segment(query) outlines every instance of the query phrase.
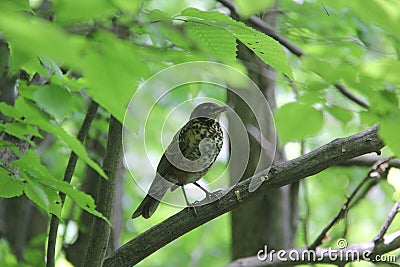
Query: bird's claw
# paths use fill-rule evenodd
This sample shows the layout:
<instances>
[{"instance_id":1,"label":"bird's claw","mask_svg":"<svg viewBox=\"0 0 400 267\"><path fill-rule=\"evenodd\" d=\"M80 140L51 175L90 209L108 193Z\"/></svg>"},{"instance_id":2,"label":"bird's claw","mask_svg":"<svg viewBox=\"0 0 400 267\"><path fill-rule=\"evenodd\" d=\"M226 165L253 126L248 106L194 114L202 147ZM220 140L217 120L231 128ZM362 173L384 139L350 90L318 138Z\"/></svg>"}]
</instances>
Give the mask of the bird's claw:
<instances>
[{"instance_id":1,"label":"bird's claw","mask_svg":"<svg viewBox=\"0 0 400 267\"><path fill-rule=\"evenodd\" d=\"M192 204L188 203L188 207L187 205L189 211L189 213L192 208L197 219L198 215L198 214L194 204L196 204L197 201Z\"/></svg>"}]
</instances>

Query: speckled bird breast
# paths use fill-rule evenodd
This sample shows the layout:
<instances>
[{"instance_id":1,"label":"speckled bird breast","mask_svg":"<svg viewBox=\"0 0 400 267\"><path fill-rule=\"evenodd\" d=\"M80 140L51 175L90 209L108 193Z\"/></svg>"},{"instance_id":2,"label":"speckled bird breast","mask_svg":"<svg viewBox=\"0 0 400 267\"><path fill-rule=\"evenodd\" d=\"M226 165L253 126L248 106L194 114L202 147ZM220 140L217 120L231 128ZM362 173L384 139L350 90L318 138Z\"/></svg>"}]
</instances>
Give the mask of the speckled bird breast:
<instances>
[{"instance_id":1,"label":"speckled bird breast","mask_svg":"<svg viewBox=\"0 0 400 267\"><path fill-rule=\"evenodd\" d=\"M215 161L222 148L223 142L223 133L219 123L213 119L205 118L197 118L188 122L182 129L179 135L179 142L182 153L187 160L188 161L183 161L183 171L176 170L179 176L183 176L178 178L182 184L192 183L198 180L205 175Z\"/></svg>"}]
</instances>

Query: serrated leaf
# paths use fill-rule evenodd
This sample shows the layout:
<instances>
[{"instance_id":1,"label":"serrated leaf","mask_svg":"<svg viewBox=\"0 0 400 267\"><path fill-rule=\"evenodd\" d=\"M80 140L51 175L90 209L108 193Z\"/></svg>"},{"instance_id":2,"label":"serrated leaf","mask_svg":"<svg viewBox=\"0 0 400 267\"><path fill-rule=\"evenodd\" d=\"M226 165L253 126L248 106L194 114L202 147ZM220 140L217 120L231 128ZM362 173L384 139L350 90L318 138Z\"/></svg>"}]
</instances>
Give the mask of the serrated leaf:
<instances>
[{"instance_id":1,"label":"serrated leaf","mask_svg":"<svg viewBox=\"0 0 400 267\"><path fill-rule=\"evenodd\" d=\"M2 168L0 168L0 197L5 198L10 198L14 197L19 196L23 193L24 185L22 182L16 179L9 175L9 172L6 171Z\"/></svg>"},{"instance_id":2,"label":"serrated leaf","mask_svg":"<svg viewBox=\"0 0 400 267\"><path fill-rule=\"evenodd\" d=\"M223 61L232 62L236 60L236 54L237 50L236 39L232 34L223 29L214 27L214 28L204 24L192 22L184 23L185 28L188 33L196 42L196 44L204 50L213 55L217 58Z\"/></svg>"},{"instance_id":3,"label":"serrated leaf","mask_svg":"<svg viewBox=\"0 0 400 267\"><path fill-rule=\"evenodd\" d=\"M277 130L281 139L283 143L289 141L301 140L309 137L313 136L318 133L321 128L323 124L323 116L322 112L318 110L311 106L306 105L294 102L292 102L285 105L278 109L275 113L275 119Z\"/></svg>"},{"instance_id":4,"label":"serrated leaf","mask_svg":"<svg viewBox=\"0 0 400 267\"><path fill-rule=\"evenodd\" d=\"M277 41L266 35L252 28L245 25L244 23L236 21L222 13L218 12L206 12L191 8L183 10L182 14L188 22L197 23L224 30L232 34L235 38L239 40L256 54L261 59L266 63L270 65L278 71L283 73L293 79L292 73L288 63L286 54L281 46ZM223 43L226 42L222 38L218 41ZM211 27L209 31L213 30Z\"/></svg>"}]
</instances>

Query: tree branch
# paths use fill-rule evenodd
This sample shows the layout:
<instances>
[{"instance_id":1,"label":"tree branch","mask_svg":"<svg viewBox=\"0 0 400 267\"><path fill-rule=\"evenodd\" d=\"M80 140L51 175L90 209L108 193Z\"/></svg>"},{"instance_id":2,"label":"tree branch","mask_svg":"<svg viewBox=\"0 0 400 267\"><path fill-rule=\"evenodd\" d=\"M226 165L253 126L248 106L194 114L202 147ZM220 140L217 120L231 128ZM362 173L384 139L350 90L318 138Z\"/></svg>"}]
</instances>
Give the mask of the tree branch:
<instances>
[{"instance_id":1,"label":"tree branch","mask_svg":"<svg viewBox=\"0 0 400 267\"><path fill-rule=\"evenodd\" d=\"M108 177L108 181L101 177L96 201L96 205L98 209L107 219L111 220L114 205L115 193L115 189L118 172L122 155L122 124L115 118L111 116L110 120L107 145L105 157L103 161L103 168ZM111 226L104 220L98 217L94 217L88 248L84 259L83 266L88 267L96 267L101 266L106 252L111 230Z\"/></svg>"},{"instance_id":2,"label":"tree branch","mask_svg":"<svg viewBox=\"0 0 400 267\"><path fill-rule=\"evenodd\" d=\"M378 234L374 239L373 241L376 243L378 243L382 242L387 231L394 219L399 212L400 206L400 199L399 199L392 208L392 209L389 215L385 221Z\"/></svg>"},{"instance_id":3,"label":"tree branch","mask_svg":"<svg viewBox=\"0 0 400 267\"><path fill-rule=\"evenodd\" d=\"M322 248L318 248L314 251L307 250L306 248L300 248L284 250L279 251L279 258L277 252L273 254L272 258L268 256L265 260L261 260L256 256L239 259L225 266L226 267L247 267L276 266L293 266L303 264L312 264L319 263L334 264L341 266L346 263L355 261L364 260L372 262L378 262L382 258L378 256L394 250L400 247L400 230L385 237L380 245L375 245L374 241L372 241L356 244L350 246L342 249ZM287 261L283 261L282 258L287 259ZM265 257L265 254L260 256Z\"/></svg>"},{"instance_id":4,"label":"tree branch","mask_svg":"<svg viewBox=\"0 0 400 267\"><path fill-rule=\"evenodd\" d=\"M308 250L313 250L317 248L317 246L321 245L328 231L340 220L345 216L350 207L354 202L353 200L356 199L356 196L361 189L366 183L372 179L380 179L383 173L387 173L387 169L388 163L393 157L389 158L384 160L381 159L373 164L372 168L361 182L357 186L353 191L341 208L337 214L328 224L321 232L312 244L308 246ZM380 236L382 238L386 231Z\"/></svg>"},{"instance_id":5,"label":"tree branch","mask_svg":"<svg viewBox=\"0 0 400 267\"><path fill-rule=\"evenodd\" d=\"M366 108L364 109L369 109L369 105L363 100L354 95L345 87L341 84L334 84L334 85L339 91L341 93L350 100L354 102L362 107Z\"/></svg>"},{"instance_id":6,"label":"tree branch","mask_svg":"<svg viewBox=\"0 0 400 267\"><path fill-rule=\"evenodd\" d=\"M224 196L218 201L202 206L196 208L198 214L197 218L191 210L185 209L174 215L131 240L122 246L104 260L103 266L131 266L139 262L156 251L184 234L213 219L261 195L264 191L274 189L300 180L304 178L315 174L329 167L358 156L368 153L379 152L383 145L377 134L379 126L375 126L365 131L345 138L339 138L313 151L298 158L271 167L269 172L266 170L255 175L238 184L234 187ZM249 192L249 186L252 179L264 181L258 189L252 193Z\"/></svg>"},{"instance_id":7,"label":"tree branch","mask_svg":"<svg viewBox=\"0 0 400 267\"><path fill-rule=\"evenodd\" d=\"M59 218L52 214L50 223L47 250L47 258L46 267L54 267L55 263L55 250L57 234L59 223ZM78 141L83 142L88 133L91 124L95 117L98 108L98 104L92 100L90 104L87 112L83 122L77 136ZM70 183L74 172L78 157L75 153L71 151L68 163L64 173L64 182ZM61 198L61 206L64 203L66 196L62 191L59 194Z\"/></svg>"}]
</instances>

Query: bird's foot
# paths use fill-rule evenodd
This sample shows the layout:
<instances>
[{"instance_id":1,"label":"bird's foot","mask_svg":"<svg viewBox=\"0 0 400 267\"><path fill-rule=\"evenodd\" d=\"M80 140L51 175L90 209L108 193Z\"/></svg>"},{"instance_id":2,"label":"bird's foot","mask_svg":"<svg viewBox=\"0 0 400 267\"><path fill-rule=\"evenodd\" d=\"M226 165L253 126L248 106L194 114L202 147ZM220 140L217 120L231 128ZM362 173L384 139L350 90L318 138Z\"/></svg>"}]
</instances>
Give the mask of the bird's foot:
<instances>
[{"instance_id":1,"label":"bird's foot","mask_svg":"<svg viewBox=\"0 0 400 267\"><path fill-rule=\"evenodd\" d=\"M195 201L193 204L187 203L187 207L190 213L190 211L191 210L192 208L197 219L198 215L195 205L196 203Z\"/></svg>"}]
</instances>

